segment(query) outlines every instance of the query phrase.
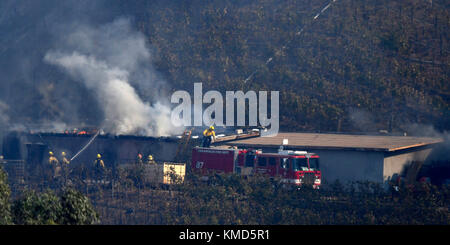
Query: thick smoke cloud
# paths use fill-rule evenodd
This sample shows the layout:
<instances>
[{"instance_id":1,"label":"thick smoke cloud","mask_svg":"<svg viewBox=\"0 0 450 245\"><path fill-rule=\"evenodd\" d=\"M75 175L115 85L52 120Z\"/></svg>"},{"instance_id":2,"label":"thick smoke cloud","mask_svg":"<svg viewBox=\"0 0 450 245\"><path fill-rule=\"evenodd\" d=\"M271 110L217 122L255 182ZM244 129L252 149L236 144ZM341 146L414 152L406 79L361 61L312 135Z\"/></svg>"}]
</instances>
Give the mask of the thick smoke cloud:
<instances>
[{"instance_id":1,"label":"thick smoke cloud","mask_svg":"<svg viewBox=\"0 0 450 245\"><path fill-rule=\"evenodd\" d=\"M40 1L28 0L19 1L3 0L0 4L0 77L0 131L19 130L61 131L88 126L103 127L106 132L115 133L149 135L157 136L177 134L180 130L170 128L170 122L168 113L170 86L153 66L153 57L152 48L143 35L134 28L136 25L123 9L121 2L102 0L95 1L81 0L44 0ZM72 63L66 61L71 57L75 59ZM64 60L66 67L62 66Z\"/></svg>"},{"instance_id":2,"label":"thick smoke cloud","mask_svg":"<svg viewBox=\"0 0 450 245\"><path fill-rule=\"evenodd\" d=\"M133 30L128 19L120 18L111 23L94 28L89 26L83 25L70 30L58 44L59 48L50 50L43 59L49 63L63 68L74 80L82 83L87 89L95 94L98 103L102 109L105 117L103 128L107 131L116 134L137 134L151 136L164 136L179 133L180 129L173 130L170 119L170 107L157 100L152 106L149 101L141 98L130 81L131 74L135 74L133 83L137 87L146 87L150 84L160 88L161 81L148 73L148 69L155 73L152 67L151 54L146 44L144 36L140 33Z\"/></svg>"}]
</instances>

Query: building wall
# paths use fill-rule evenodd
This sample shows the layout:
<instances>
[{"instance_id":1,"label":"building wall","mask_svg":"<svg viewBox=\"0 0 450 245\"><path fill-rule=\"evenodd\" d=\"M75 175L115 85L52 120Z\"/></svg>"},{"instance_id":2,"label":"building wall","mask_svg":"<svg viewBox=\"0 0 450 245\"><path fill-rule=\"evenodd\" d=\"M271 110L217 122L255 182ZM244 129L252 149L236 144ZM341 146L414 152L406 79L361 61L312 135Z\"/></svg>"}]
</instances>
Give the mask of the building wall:
<instances>
[{"instance_id":1,"label":"building wall","mask_svg":"<svg viewBox=\"0 0 450 245\"><path fill-rule=\"evenodd\" d=\"M430 154L433 148L423 148L425 149L420 149L412 151L403 151L395 153L386 153L384 160L384 164L383 177L384 181L389 181L394 174L401 174L405 167L409 165L413 161L418 161L425 162L427 158Z\"/></svg>"},{"instance_id":2,"label":"building wall","mask_svg":"<svg viewBox=\"0 0 450 245\"><path fill-rule=\"evenodd\" d=\"M155 138L126 138L114 137L110 138L106 137L99 137L74 161L79 162L93 162L98 152L102 155L106 163L110 162L119 163L127 163L135 161L139 153L143 154L145 160L148 155L151 153L156 161L172 161L176 154L178 143L177 141L166 141ZM54 154L58 154L62 151L66 150L71 157L75 154L87 143L90 138L89 137L78 139L75 137L64 138L66 137L53 137L49 136L44 138L48 143L56 149Z\"/></svg>"},{"instance_id":3,"label":"building wall","mask_svg":"<svg viewBox=\"0 0 450 245\"><path fill-rule=\"evenodd\" d=\"M313 152L320 156L320 161L324 182L332 183L338 180L342 183L357 181L364 181L383 182L383 153L372 151L330 150L314 150Z\"/></svg>"},{"instance_id":4,"label":"building wall","mask_svg":"<svg viewBox=\"0 0 450 245\"><path fill-rule=\"evenodd\" d=\"M178 147L178 139L170 139L162 138L123 136L116 137L98 136L89 147L74 160L72 164L86 163L88 164L94 161L98 153L102 154L104 160L107 165L118 163L124 163L136 160L138 153L142 153L145 159L151 153L156 161L173 161ZM40 148L42 152L42 160L48 160L48 151L52 150L59 159L63 150L70 157L74 156L92 137L85 135L40 134L40 136L35 134L18 134L15 141L8 140L16 144L10 144L14 146L9 148L11 159L18 159L29 160L29 145L26 143L33 143L35 146L39 144L46 147ZM36 158L36 153L32 157Z\"/></svg>"}]
</instances>

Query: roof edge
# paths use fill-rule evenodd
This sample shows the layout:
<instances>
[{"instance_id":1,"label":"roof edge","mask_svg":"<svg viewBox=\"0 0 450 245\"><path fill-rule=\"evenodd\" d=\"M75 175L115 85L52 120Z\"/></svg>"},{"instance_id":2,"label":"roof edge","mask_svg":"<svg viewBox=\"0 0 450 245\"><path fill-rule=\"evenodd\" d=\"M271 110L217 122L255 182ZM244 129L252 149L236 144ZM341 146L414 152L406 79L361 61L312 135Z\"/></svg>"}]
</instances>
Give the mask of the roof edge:
<instances>
[{"instance_id":1,"label":"roof edge","mask_svg":"<svg viewBox=\"0 0 450 245\"><path fill-rule=\"evenodd\" d=\"M311 149L324 150L328 149L337 150L348 150L365 151L388 152L393 152L407 149L411 149L425 146L429 146L442 143L443 139L439 141L427 143L421 143L412 145L404 146L393 148L385 148L355 147L351 147L329 146L319 146L297 145L284 145L284 147L293 148L300 148ZM255 148L278 148L282 145L264 144L251 144L232 142L226 142L225 145L236 146L245 146Z\"/></svg>"}]
</instances>

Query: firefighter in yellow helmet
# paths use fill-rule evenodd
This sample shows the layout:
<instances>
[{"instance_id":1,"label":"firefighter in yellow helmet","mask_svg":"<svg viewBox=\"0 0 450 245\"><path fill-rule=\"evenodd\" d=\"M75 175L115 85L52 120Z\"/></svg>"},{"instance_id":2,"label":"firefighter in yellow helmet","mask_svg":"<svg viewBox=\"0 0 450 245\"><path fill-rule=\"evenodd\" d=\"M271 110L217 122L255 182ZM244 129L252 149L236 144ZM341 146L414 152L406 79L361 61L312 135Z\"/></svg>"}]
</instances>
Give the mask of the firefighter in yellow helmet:
<instances>
[{"instance_id":1,"label":"firefighter in yellow helmet","mask_svg":"<svg viewBox=\"0 0 450 245\"><path fill-rule=\"evenodd\" d=\"M61 172L61 168L59 160L55 157L53 152L51 151L49 151L49 157L48 161L50 168L51 172L52 172L51 174L53 178L58 177L60 176Z\"/></svg>"},{"instance_id":2,"label":"firefighter in yellow helmet","mask_svg":"<svg viewBox=\"0 0 450 245\"><path fill-rule=\"evenodd\" d=\"M58 159L55 157L53 152L51 151L49 151L49 156L48 163L53 166L58 165L59 163Z\"/></svg>"},{"instance_id":3,"label":"firefighter in yellow helmet","mask_svg":"<svg viewBox=\"0 0 450 245\"><path fill-rule=\"evenodd\" d=\"M210 147L210 145L213 139L215 141L216 138L215 137L214 126L210 126L210 127L204 130L203 135L202 147Z\"/></svg>"},{"instance_id":4,"label":"firefighter in yellow helmet","mask_svg":"<svg viewBox=\"0 0 450 245\"><path fill-rule=\"evenodd\" d=\"M94 162L94 169L96 177L99 179L103 178L103 176L106 170L104 162L102 158L101 154L97 154L97 157L95 161Z\"/></svg>"},{"instance_id":5,"label":"firefighter in yellow helmet","mask_svg":"<svg viewBox=\"0 0 450 245\"><path fill-rule=\"evenodd\" d=\"M147 164L156 164L155 160L154 160L152 155L149 155L147 159Z\"/></svg>"},{"instance_id":6,"label":"firefighter in yellow helmet","mask_svg":"<svg viewBox=\"0 0 450 245\"><path fill-rule=\"evenodd\" d=\"M63 166L68 166L66 165L70 164L70 160L68 160L67 155L65 152L62 152L61 155L61 159Z\"/></svg>"},{"instance_id":7,"label":"firefighter in yellow helmet","mask_svg":"<svg viewBox=\"0 0 450 245\"><path fill-rule=\"evenodd\" d=\"M95 161L94 160L94 165L95 167L99 167L104 169L105 167L104 161L103 160L101 154L97 154L97 157Z\"/></svg>"},{"instance_id":8,"label":"firefighter in yellow helmet","mask_svg":"<svg viewBox=\"0 0 450 245\"><path fill-rule=\"evenodd\" d=\"M66 151L65 153L64 150L61 154L61 164L63 175L66 182L67 180L67 178L69 174L69 167L70 161L67 157Z\"/></svg>"}]
</instances>

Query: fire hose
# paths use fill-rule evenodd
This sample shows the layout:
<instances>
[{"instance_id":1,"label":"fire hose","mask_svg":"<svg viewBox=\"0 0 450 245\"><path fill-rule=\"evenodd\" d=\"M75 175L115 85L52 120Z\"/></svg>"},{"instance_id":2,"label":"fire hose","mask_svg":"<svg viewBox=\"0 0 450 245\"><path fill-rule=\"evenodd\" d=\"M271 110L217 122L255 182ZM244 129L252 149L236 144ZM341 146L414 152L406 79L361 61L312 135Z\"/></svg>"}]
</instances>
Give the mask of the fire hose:
<instances>
[{"instance_id":1,"label":"fire hose","mask_svg":"<svg viewBox=\"0 0 450 245\"><path fill-rule=\"evenodd\" d=\"M86 149L96 138L99 134L101 130L100 128L92 138L91 136L91 138L86 145L71 158L70 161L72 161Z\"/></svg>"}]
</instances>

